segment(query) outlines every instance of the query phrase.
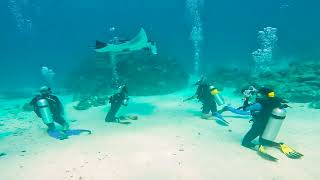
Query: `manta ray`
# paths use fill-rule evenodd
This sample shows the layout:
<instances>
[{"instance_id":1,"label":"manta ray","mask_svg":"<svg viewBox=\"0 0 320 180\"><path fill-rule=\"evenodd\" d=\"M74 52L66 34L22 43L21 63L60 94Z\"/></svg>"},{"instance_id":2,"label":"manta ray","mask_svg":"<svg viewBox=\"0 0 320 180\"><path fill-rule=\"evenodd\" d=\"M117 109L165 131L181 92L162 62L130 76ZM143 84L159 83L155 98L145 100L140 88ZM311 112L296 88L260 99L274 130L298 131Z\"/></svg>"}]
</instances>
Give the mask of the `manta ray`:
<instances>
[{"instance_id":1,"label":"manta ray","mask_svg":"<svg viewBox=\"0 0 320 180\"><path fill-rule=\"evenodd\" d=\"M96 45L94 50L99 53L108 53L112 56L120 54L123 54L144 49L148 49L151 50L152 54L157 54L157 48L155 44L155 43L149 41L146 33L144 29L142 27L140 31L134 38L130 39L132 40L125 41L115 44L108 44L100 41L96 41Z\"/></svg>"}]
</instances>

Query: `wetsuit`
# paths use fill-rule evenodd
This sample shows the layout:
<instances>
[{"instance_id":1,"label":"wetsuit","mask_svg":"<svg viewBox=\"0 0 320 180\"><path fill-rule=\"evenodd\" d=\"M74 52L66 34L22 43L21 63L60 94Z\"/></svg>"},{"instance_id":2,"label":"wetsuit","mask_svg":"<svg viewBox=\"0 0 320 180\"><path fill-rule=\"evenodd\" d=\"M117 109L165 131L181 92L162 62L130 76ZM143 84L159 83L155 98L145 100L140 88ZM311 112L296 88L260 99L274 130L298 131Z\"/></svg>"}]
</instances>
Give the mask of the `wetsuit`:
<instances>
[{"instance_id":1,"label":"wetsuit","mask_svg":"<svg viewBox=\"0 0 320 180\"><path fill-rule=\"evenodd\" d=\"M53 116L53 120L62 126L68 126L67 122L66 121L63 116L64 112L62 103L61 102L58 98L57 96L51 95L46 95L44 96L38 95L32 99L30 103L34 108L34 112L38 115L37 116L41 118L41 114L38 105L37 107L37 102L41 99L45 98L48 102L49 103L49 107ZM55 127L54 123L49 123L51 124L47 124L48 128L51 129L55 129Z\"/></svg>"},{"instance_id":2,"label":"wetsuit","mask_svg":"<svg viewBox=\"0 0 320 180\"><path fill-rule=\"evenodd\" d=\"M257 100L257 102L245 108L246 111L251 111L251 113L253 117L252 122L253 120L253 124L251 128L244 137L242 143L243 146L250 148L254 147L256 145L252 142L255 138L259 137L259 142L261 145L276 146L279 144L277 143L263 139L262 136L269 119L272 114L273 109L277 108L278 107L282 108L281 99L279 98L275 98L271 99L261 99Z\"/></svg>"},{"instance_id":3,"label":"wetsuit","mask_svg":"<svg viewBox=\"0 0 320 180\"><path fill-rule=\"evenodd\" d=\"M114 122L118 119L116 119L116 115L122 105L128 105L124 102L127 101L129 99L125 92L121 92L119 93L117 93L111 96L109 100L109 103L111 103L111 107L105 119L106 122Z\"/></svg>"},{"instance_id":4,"label":"wetsuit","mask_svg":"<svg viewBox=\"0 0 320 180\"><path fill-rule=\"evenodd\" d=\"M202 113L207 114L209 114L211 111L212 115L213 115L223 120L225 119L217 112L217 106L213 95L211 95L209 87L211 86L208 84L200 84L198 86L196 94L198 99L202 104Z\"/></svg>"}]
</instances>

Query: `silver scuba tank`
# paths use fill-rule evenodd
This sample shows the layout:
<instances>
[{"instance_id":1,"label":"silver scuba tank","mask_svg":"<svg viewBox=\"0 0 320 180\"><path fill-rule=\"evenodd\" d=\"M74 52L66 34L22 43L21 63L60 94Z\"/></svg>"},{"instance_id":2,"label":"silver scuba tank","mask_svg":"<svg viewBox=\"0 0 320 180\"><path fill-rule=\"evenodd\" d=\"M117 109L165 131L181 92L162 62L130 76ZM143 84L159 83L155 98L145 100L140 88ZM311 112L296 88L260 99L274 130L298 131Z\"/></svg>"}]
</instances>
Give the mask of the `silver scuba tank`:
<instances>
[{"instance_id":1,"label":"silver scuba tank","mask_svg":"<svg viewBox=\"0 0 320 180\"><path fill-rule=\"evenodd\" d=\"M223 98L220 94L216 94L215 96L214 94L215 102L220 106L225 104L225 103Z\"/></svg>"},{"instance_id":2,"label":"silver scuba tank","mask_svg":"<svg viewBox=\"0 0 320 180\"><path fill-rule=\"evenodd\" d=\"M41 99L37 101L37 105L39 109L41 116L42 119L45 124L48 124L53 123L53 116L51 111L49 105L48 101L45 99Z\"/></svg>"},{"instance_id":3,"label":"silver scuba tank","mask_svg":"<svg viewBox=\"0 0 320 180\"><path fill-rule=\"evenodd\" d=\"M224 100L219 91L217 91L219 90L213 87L210 87L210 92L212 96L213 94L216 103L220 106L225 104Z\"/></svg>"},{"instance_id":4,"label":"silver scuba tank","mask_svg":"<svg viewBox=\"0 0 320 180\"><path fill-rule=\"evenodd\" d=\"M283 122L286 117L286 115L287 113L285 109L277 108L275 108L272 112L272 114L269 119L265 129L263 133L262 138L271 141L275 141L276 138L279 132Z\"/></svg>"}]
</instances>

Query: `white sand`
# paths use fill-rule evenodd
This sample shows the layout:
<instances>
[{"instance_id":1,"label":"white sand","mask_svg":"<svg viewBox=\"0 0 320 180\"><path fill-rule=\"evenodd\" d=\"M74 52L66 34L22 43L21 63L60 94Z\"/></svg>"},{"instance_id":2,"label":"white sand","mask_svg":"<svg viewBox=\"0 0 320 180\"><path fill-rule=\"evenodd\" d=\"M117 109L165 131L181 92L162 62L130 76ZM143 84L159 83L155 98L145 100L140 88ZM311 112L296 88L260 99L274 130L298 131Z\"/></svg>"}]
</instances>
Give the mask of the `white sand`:
<instances>
[{"instance_id":1,"label":"white sand","mask_svg":"<svg viewBox=\"0 0 320 180\"><path fill-rule=\"evenodd\" d=\"M66 104L69 119L75 121L70 124L74 128L83 128L92 130L93 134L89 136L85 135L75 136L63 141L52 139L45 132L46 128L33 113L20 113L2 114L0 121L0 135L9 132L6 137L0 137L0 153L4 151L8 155L0 157L0 180L113 180L118 179L151 180L197 180L230 179L269 180L290 179L305 180L320 179L319 166L320 156L319 149L320 111L309 109L300 104L293 104L294 108L290 109L278 139L294 147L305 155L302 159L298 160L289 159L277 150L269 149L272 154L280 159L277 163L262 159L253 151L240 146L241 139L250 127L249 119L230 117L233 115L226 113L226 119L232 123L228 128L218 124L213 120L204 120L198 117L200 105L196 102L181 103L182 99L192 95L194 89L163 96L141 97L132 97L130 105L122 109L121 114L139 114L139 120L133 121L129 125L109 123L105 123L104 120L108 107L93 108L87 111L76 111L72 107L75 103L69 103L71 98L62 98ZM230 92L224 92L225 96L233 98L227 100L239 106L241 97L231 97ZM17 102L1 101L0 106L10 107L25 100Z\"/></svg>"}]
</instances>

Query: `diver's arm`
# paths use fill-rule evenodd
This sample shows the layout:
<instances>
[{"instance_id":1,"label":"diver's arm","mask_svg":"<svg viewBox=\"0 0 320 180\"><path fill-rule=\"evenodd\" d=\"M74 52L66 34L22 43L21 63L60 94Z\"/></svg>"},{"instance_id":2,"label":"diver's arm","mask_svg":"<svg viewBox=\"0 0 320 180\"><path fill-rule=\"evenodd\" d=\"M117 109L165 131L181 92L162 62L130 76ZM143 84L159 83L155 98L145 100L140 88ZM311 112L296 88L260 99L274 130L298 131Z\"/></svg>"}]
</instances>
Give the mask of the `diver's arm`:
<instances>
[{"instance_id":1,"label":"diver's arm","mask_svg":"<svg viewBox=\"0 0 320 180\"><path fill-rule=\"evenodd\" d=\"M31 105L29 106L32 106L34 111L39 118L41 118L41 114L38 107L37 106L38 97L40 96L37 96L35 97L31 100L29 104Z\"/></svg>"},{"instance_id":2,"label":"diver's arm","mask_svg":"<svg viewBox=\"0 0 320 180\"><path fill-rule=\"evenodd\" d=\"M183 102L184 102L195 99L196 97L197 99L197 94L194 95L188 98L183 100Z\"/></svg>"},{"instance_id":3,"label":"diver's arm","mask_svg":"<svg viewBox=\"0 0 320 180\"><path fill-rule=\"evenodd\" d=\"M262 105L259 103L255 103L251 105L250 105L245 108L245 111L260 111L262 109Z\"/></svg>"},{"instance_id":4,"label":"diver's arm","mask_svg":"<svg viewBox=\"0 0 320 180\"><path fill-rule=\"evenodd\" d=\"M35 106L36 106L37 100L38 100L38 96L34 97L29 103L30 105Z\"/></svg>"},{"instance_id":5,"label":"diver's arm","mask_svg":"<svg viewBox=\"0 0 320 180\"><path fill-rule=\"evenodd\" d=\"M291 106L288 105L289 101L287 100L282 98L278 98L278 100L280 104L280 106L278 107L283 108L287 108Z\"/></svg>"}]
</instances>

